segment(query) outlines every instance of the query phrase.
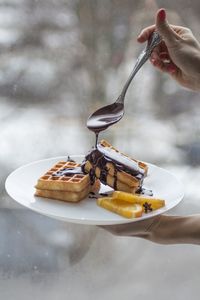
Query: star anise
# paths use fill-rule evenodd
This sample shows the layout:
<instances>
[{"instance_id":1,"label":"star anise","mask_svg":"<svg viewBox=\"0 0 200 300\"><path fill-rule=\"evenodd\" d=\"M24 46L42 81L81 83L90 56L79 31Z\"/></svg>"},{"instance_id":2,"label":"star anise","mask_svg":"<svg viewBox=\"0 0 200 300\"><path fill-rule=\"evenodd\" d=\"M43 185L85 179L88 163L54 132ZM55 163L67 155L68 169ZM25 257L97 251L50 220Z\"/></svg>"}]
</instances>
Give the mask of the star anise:
<instances>
[{"instance_id":1,"label":"star anise","mask_svg":"<svg viewBox=\"0 0 200 300\"><path fill-rule=\"evenodd\" d=\"M147 213L153 210L150 203L146 202L143 204L144 210L144 212Z\"/></svg>"}]
</instances>

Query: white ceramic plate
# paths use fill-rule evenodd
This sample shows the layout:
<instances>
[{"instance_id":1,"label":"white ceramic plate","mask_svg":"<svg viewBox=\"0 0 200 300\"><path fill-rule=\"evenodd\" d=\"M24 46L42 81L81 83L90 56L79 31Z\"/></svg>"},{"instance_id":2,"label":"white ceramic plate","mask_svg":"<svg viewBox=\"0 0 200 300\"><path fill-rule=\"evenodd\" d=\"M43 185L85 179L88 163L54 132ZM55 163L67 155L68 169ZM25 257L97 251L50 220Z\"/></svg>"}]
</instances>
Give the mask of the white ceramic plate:
<instances>
[{"instance_id":1,"label":"white ceramic plate","mask_svg":"<svg viewBox=\"0 0 200 300\"><path fill-rule=\"evenodd\" d=\"M164 213L178 204L182 199L184 195L183 186L175 176L169 172L152 164L148 164L149 168L148 175L144 181L144 187L152 190L155 197L165 199L166 203L166 206L162 208L143 215L142 217L134 219L128 219L121 217L98 206L95 199L87 198L78 203L70 203L49 199L42 198L34 196L34 186L36 183L38 178L44 174L49 169L60 160L67 160L67 157L62 156L38 161L23 166L17 169L8 176L5 186L8 193L13 199L22 205L34 211L50 217L64 221L83 224L100 225L107 225L134 222ZM110 192L111 188L102 184L101 186L100 193ZM69 156L78 162L83 161L83 156L79 155L80 156Z\"/></svg>"}]
</instances>

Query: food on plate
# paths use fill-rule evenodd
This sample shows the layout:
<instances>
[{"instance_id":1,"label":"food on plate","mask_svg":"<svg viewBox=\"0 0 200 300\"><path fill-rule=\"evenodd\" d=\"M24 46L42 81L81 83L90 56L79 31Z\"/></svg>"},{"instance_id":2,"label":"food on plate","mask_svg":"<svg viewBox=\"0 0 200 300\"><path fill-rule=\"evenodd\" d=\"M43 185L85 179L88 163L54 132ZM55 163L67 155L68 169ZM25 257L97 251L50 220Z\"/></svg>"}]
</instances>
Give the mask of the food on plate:
<instances>
[{"instance_id":1,"label":"food on plate","mask_svg":"<svg viewBox=\"0 0 200 300\"><path fill-rule=\"evenodd\" d=\"M149 210L155 210L165 206L165 200L152 197L147 197L142 195L126 193L127 192L115 191L114 191L112 195L112 198L116 200L121 200L126 202L135 204L136 203L142 205L144 211L145 209L145 207L149 207Z\"/></svg>"},{"instance_id":2,"label":"food on plate","mask_svg":"<svg viewBox=\"0 0 200 300\"><path fill-rule=\"evenodd\" d=\"M141 205L139 204L134 204L123 201L118 200L114 199L111 197L104 197L97 199L97 204L102 207L110 211L118 214L126 218L132 218L141 217L142 215L143 210Z\"/></svg>"},{"instance_id":3,"label":"food on plate","mask_svg":"<svg viewBox=\"0 0 200 300\"><path fill-rule=\"evenodd\" d=\"M49 170L45 174L39 178L35 187L36 189L35 196L56 199L60 200L73 202L77 202L87 197L90 192L97 192L101 184L96 180L91 184L90 178L88 174L84 174L82 170L81 165L71 160L67 161L60 161Z\"/></svg>"},{"instance_id":4,"label":"food on plate","mask_svg":"<svg viewBox=\"0 0 200 300\"><path fill-rule=\"evenodd\" d=\"M126 155L119 151L106 141L102 140L88 155L86 155L85 161L82 166L84 172L89 174L92 182L95 178L99 178L102 183L108 185L114 189L131 193L137 192L141 190L143 181L147 174L148 168L147 164L134 159Z\"/></svg>"},{"instance_id":5,"label":"food on plate","mask_svg":"<svg viewBox=\"0 0 200 300\"><path fill-rule=\"evenodd\" d=\"M104 197L97 199L97 204L102 207L110 211L118 214L121 216L128 218L132 218L141 217L143 212L147 213L165 206L165 201L161 199L146 197L134 194L119 191L115 191L108 197Z\"/></svg>"},{"instance_id":6,"label":"food on plate","mask_svg":"<svg viewBox=\"0 0 200 300\"><path fill-rule=\"evenodd\" d=\"M85 157L85 158L81 164L77 163L69 158L67 161L60 161L37 180L35 195L41 197L49 198L72 202L77 202L93 194L93 198L98 198L97 203L98 205L127 218L131 218L140 217L143 212L147 212L162 207L164 204L164 200L152 198L148 198L138 195L144 190L142 186L144 179L147 175L148 170L148 166L144 163L129 157L118 150L106 141L102 140ZM100 182L113 188L114 192L106 197L100 198L101 195L98 192L100 188Z\"/></svg>"}]
</instances>

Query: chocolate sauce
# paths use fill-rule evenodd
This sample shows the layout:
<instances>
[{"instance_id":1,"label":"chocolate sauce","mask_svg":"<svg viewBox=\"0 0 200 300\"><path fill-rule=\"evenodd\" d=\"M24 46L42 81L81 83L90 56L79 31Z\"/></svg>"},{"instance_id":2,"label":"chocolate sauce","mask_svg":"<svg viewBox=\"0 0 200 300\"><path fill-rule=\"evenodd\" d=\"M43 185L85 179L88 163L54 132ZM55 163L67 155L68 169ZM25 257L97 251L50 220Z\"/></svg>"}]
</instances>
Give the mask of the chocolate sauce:
<instances>
[{"instance_id":1,"label":"chocolate sauce","mask_svg":"<svg viewBox=\"0 0 200 300\"><path fill-rule=\"evenodd\" d=\"M98 199L98 197L94 192L90 192L88 197L91 199Z\"/></svg>"},{"instance_id":2,"label":"chocolate sauce","mask_svg":"<svg viewBox=\"0 0 200 300\"><path fill-rule=\"evenodd\" d=\"M102 146L101 144L98 144L98 137L100 132L106 129L117 122L121 119L124 113L124 104L119 101L101 108L95 112L89 117L87 121L87 125L88 129L94 132L96 137L95 144L95 148L86 156L85 160L90 161L93 166L90 170L89 174L91 182L94 183L96 177L95 173L95 169L98 167L100 171L99 179L103 184L107 185L107 177L109 171L107 167L107 163L111 163L115 164L113 177L114 178L113 187L116 191L117 187L117 173L123 171L130 174L138 179L140 183L140 186L137 192L138 193L153 195L152 191L148 191L142 188L143 180L145 176L145 171L139 166L138 162L133 160L126 156L110 148ZM82 167L83 172L85 172L84 167L84 161Z\"/></svg>"},{"instance_id":3,"label":"chocolate sauce","mask_svg":"<svg viewBox=\"0 0 200 300\"><path fill-rule=\"evenodd\" d=\"M96 132L95 135L95 148L97 148L98 139L99 133Z\"/></svg>"},{"instance_id":4,"label":"chocolate sauce","mask_svg":"<svg viewBox=\"0 0 200 300\"><path fill-rule=\"evenodd\" d=\"M138 178L138 179L142 179L144 176L144 171L143 169L139 167L138 162L135 161L126 156L125 155L110 148L102 146L103 145L99 144L97 146L98 151L103 154L106 159L110 161L115 163L117 165L117 169L120 169L121 171L125 171Z\"/></svg>"},{"instance_id":5,"label":"chocolate sauce","mask_svg":"<svg viewBox=\"0 0 200 300\"><path fill-rule=\"evenodd\" d=\"M77 174L84 174L81 167L76 167L72 168L64 168L52 174L52 176L69 176L69 177L74 175Z\"/></svg>"},{"instance_id":6,"label":"chocolate sauce","mask_svg":"<svg viewBox=\"0 0 200 300\"><path fill-rule=\"evenodd\" d=\"M116 102L114 103L106 106L99 109L89 117L87 121L87 125L88 129L94 132L96 136L95 148L96 147L97 147L98 140L98 136L100 132L106 129L120 120L124 114L124 104L120 102Z\"/></svg>"},{"instance_id":7,"label":"chocolate sauce","mask_svg":"<svg viewBox=\"0 0 200 300\"><path fill-rule=\"evenodd\" d=\"M149 189L142 187L142 184L136 192L137 194L141 194L151 196L153 196L153 191Z\"/></svg>"},{"instance_id":8,"label":"chocolate sauce","mask_svg":"<svg viewBox=\"0 0 200 300\"><path fill-rule=\"evenodd\" d=\"M71 177L76 174L80 174L82 175L84 174L81 166L79 167L74 167L68 168L64 168L58 171L53 173L52 176L67 176ZM76 163L75 160L73 160L68 154L67 161L68 162Z\"/></svg>"},{"instance_id":9,"label":"chocolate sauce","mask_svg":"<svg viewBox=\"0 0 200 300\"><path fill-rule=\"evenodd\" d=\"M107 193L99 193L99 195L105 197L109 196L109 194Z\"/></svg>"},{"instance_id":10,"label":"chocolate sauce","mask_svg":"<svg viewBox=\"0 0 200 300\"><path fill-rule=\"evenodd\" d=\"M114 170L113 179L114 177L113 188L117 190L117 173L120 172L124 171L130 174L135 177L142 183L145 173L144 175L144 170L138 166L138 163L132 160L126 156L118 152L107 147L103 147L102 145L98 144L96 148L91 151L87 156L86 154L86 161L90 161L93 166L93 168L91 168L89 173L90 179L92 183L95 181L95 169L98 167L100 171L99 178L102 183L106 185L107 185L107 178L109 171L107 164L107 163L111 163L115 165ZM84 164L83 162L82 167L83 172L85 172L84 168Z\"/></svg>"},{"instance_id":11,"label":"chocolate sauce","mask_svg":"<svg viewBox=\"0 0 200 300\"><path fill-rule=\"evenodd\" d=\"M114 104L108 105L103 107L99 109L89 117L87 121L87 125L88 129L94 132L94 133L98 133L106 129L110 126L114 124L119 121L122 117L124 113L124 104L120 102L115 102Z\"/></svg>"},{"instance_id":12,"label":"chocolate sauce","mask_svg":"<svg viewBox=\"0 0 200 300\"><path fill-rule=\"evenodd\" d=\"M114 176L113 174L114 179L113 186L114 190L117 190L117 170L118 169L114 168Z\"/></svg>"},{"instance_id":13,"label":"chocolate sauce","mask_svg":"<svg viewBox=\"0 0 200 300\"><path fill-rule=\"evenodd\" d=\"M71 158L71 157L68 155L67 161L70 162L76 162L72 159Z\"/></svg>"}]
</instances>

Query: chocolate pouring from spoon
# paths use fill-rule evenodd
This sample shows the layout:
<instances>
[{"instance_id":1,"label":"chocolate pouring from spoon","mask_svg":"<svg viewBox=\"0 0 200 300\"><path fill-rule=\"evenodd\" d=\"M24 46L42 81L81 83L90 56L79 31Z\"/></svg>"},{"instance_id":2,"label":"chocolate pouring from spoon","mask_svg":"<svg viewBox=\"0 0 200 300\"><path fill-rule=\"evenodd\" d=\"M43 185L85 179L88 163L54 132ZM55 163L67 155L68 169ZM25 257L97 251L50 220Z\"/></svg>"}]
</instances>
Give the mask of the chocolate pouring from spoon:
<instances>
[{"instance_id":1,"label":"chocolate pouring from spoon","mask_svg":"<svg viewBox=\"0 0 200 300\"><path fill-rule=\"evenodd\" d=\"M87 127L96 134L97 138L99 133L100 132L104 130L110 126L116 123L123 117L124 113L124 102L126 93L129 86L132 80L135 76L136 74L143 65L149 58L152 52L152 51L161 41L162 40L158 32L154 31L150 37L147 44L146 48L142 51L137 60L132 72L131 73L129 77L124 86L120 95L114 103L103 107L99 109L89 116L88 120L87 121ZM97 144L97 140L96 138L96 142Z\"/></svg>"}]
</instances>

